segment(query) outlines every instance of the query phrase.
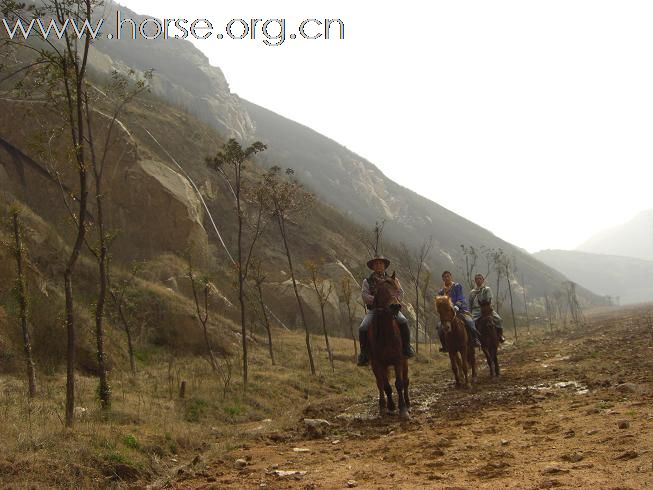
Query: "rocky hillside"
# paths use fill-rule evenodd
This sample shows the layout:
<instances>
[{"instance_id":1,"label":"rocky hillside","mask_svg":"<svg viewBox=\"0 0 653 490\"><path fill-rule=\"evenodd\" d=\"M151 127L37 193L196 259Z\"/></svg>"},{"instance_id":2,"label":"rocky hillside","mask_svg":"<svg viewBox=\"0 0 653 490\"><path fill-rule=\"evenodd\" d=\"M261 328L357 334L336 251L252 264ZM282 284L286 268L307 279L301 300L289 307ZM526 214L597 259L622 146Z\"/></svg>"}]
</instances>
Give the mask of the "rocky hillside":
<instances>
[{"instance_id":1,"label":"rocky hillside","mask_svg":"<svg viewBox=\"0 0 653 490\"><path fill-rule=\"evenodd\" d=\"M556 290L565 279L559 272L533 258L530 254L501 239L485 229L404 187L387 178L375 165L328 138L304 126L249 102L244 104L256 126L256 135L271 144L271 150L262 158L270 163L281 161L298 170L299 177L324 200L331 204L356 222L369 227L382 218L387 221L386 236L395 243L403 242L416 248L431 234L434 238L433 252L429 263L438 278L441 271L448 269L462 278L464 260L460 245L501 249L515 259L519 272L516 277L519 284L523 277L530 295L542 296ZM479 270L486 271L486 263L483 258L479 262ZM589 299L593 296L584 291L585 298Z\"/></svg>"},{"instance_id":2,"label":"rocky hillside","mask_svg":"<svg viewBox=\"0 0 653 490\"><path fill-rule=\"evenodd\" d=\"M644 260L653 261L653 208L640 213L629 221L623 224L603 231L598 233L579 246L576 250L593 253L616 255L638 258Z\"/></svg>"},{"instance_id":3,"label":"rocky hillside","mask_svg":"<svg viewBox=\"0 0 653 490\"><path fill-rule=\"evenodd\" d=\"M254 127L239 98L231 92L227 81L221 69L210 65L206 56L188 41L159 39L145 41L128 39L110 40L100 37L94 44L92 65L97 75L110 75L112 70L124 71L130 69L142 72L153 69L156 74L152 83L152 93L168 104L191 113L201 120L208 123L226 136L232 136L242 140L248 140L253 137ZM146 17L138 14L125 7L119 7L124 17L141 23ZM115 19L116 4L112 2L106 2L104 18ZM125 32L129 34L128 24Z\"/></svg>"},{"instance_id":4,"label":"rocky hillside","mask_svg":"<svg viewBox=\"0 0 653 490\"><path fill-rule=\"evenodd\" d=\"M649 302L653 296L653 286L650 281L653 276L653 262L634 258L612 255L597 254L575 251L553 250L544 250L533 255L540 261L560 271L570 279L585 287L599 294L608 296L622 304Z\"/></svg>"},{"instance_id":5,"label":"rocky hillside","mask_svg":"<svg viewBox=\"0 0 653 490\"><path fill-rule=\"evenodd\" d=\"M361 238L374 220L387 219L385 250L409 287L397 250L400 240L415 248L429 235L435 236L435 247L429 264L438 280L441 269L450 269L460 276L463 268L459 244L502 248L516 259L519 270L514 282L515 300L520 301L522 280L532 301L559 288L566 277L480 227L387 179L373 164L312 130L234 96L220 70L209 65L206 58L188 42L102 43L95 43L90 68L99 94L110 70L155 69L152 93L130 104L119 120L119 128L110 142L109 159L111 166L105 177L106 221L115 238L112 243L113 269L119 279L127 277L134 261L144 262L133 293L133 314L145 342L191 350L201 346L187 273L187 253L191 251L196 267L208 274L214 286L212 331L216 337L224 336L223 349L239 342L232 323L237 315L233 285L233 268L211 223L210 212L228 249L234 250L235 218L227 187L205 165L205 157L215 154L228 137L235 136L247 141L257 138L267 143L270 148L248 167L246 178L251 183L272 163L294 168L300 180L320 197L308 217L291 221L288 230L302 296L308 306L308 321L312 329L319 330L319 308L303 265L307 260L324 262L322 278L337 287L327 305L327 317L332 334L348 334L339 284L345 278L352 280L357 318L363 313L357 297L357 285L366 273L367 250ZM49 111L43 100L26 102L17 97L0 100L1 113L14 116L0 120L0 211L6 217L9 204L19 202L28 218L26 238L34 266L31 290L40 292L34 308L44 334L61 330L61 276L65 257L74 233L62 197L76 185L63 138L50 138L61 124L59 114ZM267 279L264 292L276 318L290 327L298 324L285 256L276 230L270 225L259 246ZM79 305L92 305L96 286L96 274L91 254L85 251L78 279ZM93 119L101 138L111 100L100 96ZM3 278L12 278L11 254L0 255ZM1 308L12 310L8 279L0 293ZM601 302L600 298L585 290L580 291L584 303ZM415 297L409 291L406 308L410 317ZM92 367L92 349L86 344L87 364ZM61 173L63 187L52 177L55 170ZM9 240L7 227L2 229L3 239ZM207 204L205 209L195 188Z\"/></svg>"},{"instance_id":6,"label":"rocky hillside","mask_svg":"<svg viewBox=\"0 0 653 490\"><path fill-rule=\"evenodd\" d=\"M213 127L224 136L235 135L247 142L257 138L268 144L269 150L259 158L264 167L277 164L295 169L300 180L322 199L360 226L368 228L377 220L385 219L388 250L402 241L415 248L431 234L436 242L429 262L437 277L443 269L450 269L461 278L463 261L460 245L501 249L514 257L519 269L518 282L523 277L530 294L540 296L556 290L565 279L561 274L537 261L526 252L500 239L487 230L388 179L374 164L321 134L248 101L242 100L232 93L220 69L210 65L204 55L189 42L168 40L164 42L118 42L100 41L96 43L95 69L106 74L113 68L119 69L129 67L142 71L153 68L156 72L154 93L168 103L181 107ZM581 291L587 301L597 300L588 292ZM123 14L144 18L122 7ZM111 16L114 6L108 5L106 16Z\"/></svg>"}]
</instances>

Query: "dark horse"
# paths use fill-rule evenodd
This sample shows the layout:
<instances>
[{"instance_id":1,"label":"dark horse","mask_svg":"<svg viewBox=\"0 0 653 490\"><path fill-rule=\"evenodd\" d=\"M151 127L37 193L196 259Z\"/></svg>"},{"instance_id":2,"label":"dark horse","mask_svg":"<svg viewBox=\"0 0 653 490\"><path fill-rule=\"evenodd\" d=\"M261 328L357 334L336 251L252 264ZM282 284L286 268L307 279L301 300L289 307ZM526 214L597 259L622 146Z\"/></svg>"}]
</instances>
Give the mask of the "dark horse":
<instances>
[{"instance_id":1,"label":"dark horse","mask_svg":"<svg viewBox=\"0 0 653 490\"><path fill-rule=\"evenodd\" d=\"M479 332L483 351L487 360L490 376L499 376L500 372L497 355L499 340L496 329L496 325L491 304L484 302L481 306L481 317L476 320L476 325Z\"/></svg>"},{"instance_id":2,"label":"dark horse","mask_svg":"<svg viewBox=\"0 0 653 490\"><path fill-rule=\"evenodd\" d=\"M445 339L445 343L450 357L451 366L456 382L456 387L462 386L461 379L464 378L464 386L469 386L468 377L468 370L470 366L472 370L472 378L476 379L476 370L475 349L468 336L464 320L457 316L450 299L448 296L436 296L435 300L436 304L436 309L439 315L443 330Z\"/></svg>"},{"instance_id":3,"label":"dark horse","mask_svg":"<svg viewBox=\"0 0 653 490\"><path fill-rule=\"evenodd\" d=\"M389 382L388 367L394 367L395 377L395 386L398 394L399 412L402 419L409 419L408 408L410 404L408 393L408 364L403 352L399 326L395 318L395 314L401 306L398 299L399 293L399 287L393 275L377 282L377 288L374 300L374 318L371 326L368 331L371 366L376 379L379 395L379 410L380 416L384 416L387 412L395 412L395 406L392 396L392 389Z\"/></svg>"}]
</instances>

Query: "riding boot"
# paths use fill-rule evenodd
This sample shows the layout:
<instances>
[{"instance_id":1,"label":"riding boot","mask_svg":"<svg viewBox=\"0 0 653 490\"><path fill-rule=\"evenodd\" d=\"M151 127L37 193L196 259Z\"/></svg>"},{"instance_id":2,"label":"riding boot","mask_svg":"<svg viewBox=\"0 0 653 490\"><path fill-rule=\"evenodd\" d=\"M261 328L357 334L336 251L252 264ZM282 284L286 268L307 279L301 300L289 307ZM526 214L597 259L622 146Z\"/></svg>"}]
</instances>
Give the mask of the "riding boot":
<instances>
[{"instance_id":1,"label":"riding boot","mask_svg":"<svg viewBox=\"0 0 653 490\"><path fill-rule=\"evenodd\" d=\"M505 341L505 339L503 335L503 328L498 326L496 327L497 333L497 335L500 343L504 343Z\"/></svg>"},{"instance_id":2,"label":"riding boot","mask_svg":"<svg viewBox=\"0 0 653 490\"><path fill-rule=\"evenodd\" d=\"M364 366L368 365L369 361L369 353L368 342L367 331L359 331L359 335L360 351L357 362L357 366Z\"/></svg>"},{"instance_id":3,"label":"riding boot","mask_svg":"<svg viewBox=\"0 0 653 490\"><path fill-rule=\"evenodd\" d=\"M483 346L482 345L478 331L474 328L475 329L470 329L471 340L474 346L479 347Z\"/></svg>"},{"instance_id":4,"label":"riding boot","mask_svg":"<svg viewBox=\"0 0 653 490\"><path fill-rule=\"evenodd\" d=\"M438 335L441 343L441 348L438 350L441 352L448 352L445 341L444 332L442 331L438 331Z\"/></svg>"},{"instance_id":5,"label":"riding boot","mask_svg":"<svg viewBox=\"0 0 653 490\"><path fill-rule=\"evenodd\" d=\"M400 333L403 347L403 353L405 357L410 358L414 356L415 354L414 350L410 342L410 331L407 323L400 323L399 325L400 329Z\"/></svg>"},{"instance_id":6,"label":"riding boot","mask_svg":"<svg viewBox=\"0 0 653 490\"><path fill-rule=\"evenodd\" d=\"M478 331L475 326L473 322L469 322L465 321L466 328L472 344L476 347L481 347L480 336Z\"/></svg>"}]
</instances>

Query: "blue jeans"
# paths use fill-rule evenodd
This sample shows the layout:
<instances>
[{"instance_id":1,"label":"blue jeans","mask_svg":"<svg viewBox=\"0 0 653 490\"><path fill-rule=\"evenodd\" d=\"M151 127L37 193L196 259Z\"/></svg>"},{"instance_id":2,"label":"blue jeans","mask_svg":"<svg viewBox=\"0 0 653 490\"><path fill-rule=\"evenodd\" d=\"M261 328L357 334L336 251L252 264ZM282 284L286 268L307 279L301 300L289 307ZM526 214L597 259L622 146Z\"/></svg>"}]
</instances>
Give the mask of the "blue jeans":
<instances>
[{"instance_id":1,"label":"blue jeans","mask_svg":"<svg viewBox=\"0 0 653 490\"><path fill-rule=\"evenodd\" d=\"M359 328L359 332L367 332L371 323L373 320L373 310L367 310L366 314L363 319L361 323ZM396 315L397 322L402 326L407 325L408 321L401 311L398 311Z\"/></svg>"}]
</instances>

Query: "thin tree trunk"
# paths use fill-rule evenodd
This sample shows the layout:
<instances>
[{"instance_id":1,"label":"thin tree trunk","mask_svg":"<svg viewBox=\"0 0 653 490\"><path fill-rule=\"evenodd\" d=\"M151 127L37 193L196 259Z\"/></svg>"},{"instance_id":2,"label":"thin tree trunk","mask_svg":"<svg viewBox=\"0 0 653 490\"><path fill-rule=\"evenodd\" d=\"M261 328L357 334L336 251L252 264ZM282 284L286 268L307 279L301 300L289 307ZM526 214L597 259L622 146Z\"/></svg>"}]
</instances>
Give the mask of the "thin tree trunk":
<instances>
[{"instance_id":1,"label":"thin tree trunk","mask_svg":"<svg viewBox=\"0 0 653 490\"><path fill-rule=\"evenodd\" d=\"M111 296L118 309L119 316L127 337L128 351L131 372L132 376L136 374L135 356L134 353L133 342L131 332L131 328L128 322L122 306L122 292L120 298L115 294L110 285L111 277L107 269L107 285Z\"/></svg>"},{"instance_id":2,"label":"thin tree trunk","mask_svg":"<svg viewBox=\"0 0 653 490\"><path fill-rule=\"evenodd\" d=\"M242 234L243 222L240 198L240 172L237 168L236 175L236 201L238 220L238 235L237 240L238 264L239 298L243 357L243 387L246 391L248 380L248 352L247 339L246 316L246 310L244 294L244 269L242 247Z\"/></svg>"},{"instance_id":3,"label":"thin tree trunk","mask_svg":"<svg viewBox=\"0 0 653 490\"><path fill-rule=\"evenodd\" d=\"M272 339L271 328L267 314L266 307L263 298L262 288L260 283L257 283L257 287L261 309L263 314L264 322L264 326L266 330L268 338L269 350L272 365L275 365L273 350Z\"/></svg>"},{"instance_id":4,"label":"thin tree trunk","mask_svg":"<svg viewBox=\"0 0 653 490\"><path fill-rule=\"evenodd\" d=\"M104 232L103 211L103 205L100 187L101 183L101 174L96 174L96 196L98 232L100 237L100 251L98 259L99 271L99 291L95 314L97 355L99 374L99 396L102 409L108 409L111 404L111 390L108 381L108 376L106 366L106 355L104 351L104 338L103 323L107 289L107 248L106 237ZM92 135L89 125L89 135Z\"/></svg>"},{"instance_id":5,"label":"thin tree trunk","mask_svg":"<svg viewBox=\"0 0 653 490\"><path fill-rule=\"evenodd\" d=\"M72 271L69 266L64 274L65 303L66 309L65 318L67 345L67 362L65 420L65 426L69 428L73 427L74 415L75 381L74 377L75 355L75 334L73 310Z\"/></svg>"},{"instance_id":6,"label":"thin tree trunk","mask_svg":"<svg viewBox=\"0 0 653 490\"><path fill-rule=\"evenodd\" d=\"M416 306L415 310L416 314L416 324L415 328L416 332L415 339L415 353L419 355L419 273L416 282L415 280L416 302Z\"/></svg>"},{"instance_id":7,"label":"thin tree trunk","mask_svg":"<svg viewBox=\"0 0 653 490\"><path fill-rule=\"evenodd\" d=\"M30 398L34 398L37 390L36 385L36 379L30 338L28 326L28 313L27 286L23 271L23 250L20 229L18 212L14 210L13 217L13 224L16 247L15 254L17 265L17 291L19 306L19 315L22 329L24 350L28 382L28 393Z\"/></svg>"},{"instance_id":8,"label":"thin tree trunk","mask_svg":"<svg viewBox=\"0 0 653 490\"><path fill-rule=\"evenodd\" d=\"M552 321L551 316L551 307L550 305L548 296L545 295L545 299L546 311L547 315L551 333L553 333Z\"/></svg>"},{"instance_id":9,"label":"thin tree trunk","mask_svg":"<svg viewBox=\"0 0 653 490\"><path fill-rule=\"evenodd\" d=\"M500 282L501 274L499 269L497 267L497 278L496 299L496 303L497 313L500 314L500 309L502 305L502 304L500 300Z\"/></svg>"},{"instance_id":10,"label":"thin tree trunk","mask_svg":"<svg viewBox=\"0 0 653 490\"><path fill-rule=\"evenodd\" d=\"M301 319L305 329L305 339L309 360L311 374L315 375L316 373L313 357L309 331L305 316L303 307L297 286L289 248L286 236L285 227L282 216L278 216L278 222L284 245L289 266L294 292L300 312Z\"/></svg>"},{"instance_id":11,"label":"thin tree trunk","mask_svg":"<svg viewBox=\"0 0 653 490\"><path fill-rule=\"evenodd\" d=\"M527 303L527 298L526 294L524 277L522 274L522 280L523 296L524 302L525 312L527 327L527 331L530 335L530 323L528 314Z\"/></svg>"},{"instance_id":12,"label":"thin tree trunk","mask_svg":"<svg viewBox=\"0 0 653 490\"><path fill-rule=\"evenodd\" d=\"M348 301L346 304L347 307L348 321L353 342L354 346L355 354L355 358L357 358L358 354L357 341L355 336L351 312L351 307Z\"/></svg>"},{"instance_id":13,"label":"thin tree trunk","mask_svg":"<svg viewBox=\"0 0 653 490\"><path fill-rule=\"evenodd\" d=\"M74 301L72 283L73 272L83 244L86 230L86 222L85 224L88 191L87 188L87 176L86 165L82 157L79 167L80 188L79 207L79 216L77 220L78 227L77 238L70 255L64 274L65 306L65 320L67 343L67 366L66 389L65 420L65 427L72 428L74 421L75 389L75 380L74 376L75 362L75 342Z\"/></svg>"},{"instance_id":14,"label":"thin tree trunk","mask_svg":"<svg viewBox=\"0 0 653 490\"><path fill-rule=\"evenodd\" d=\"M513 323L515 338L515 344L517 341L517 328L515 315L514 310L513 301L510 278L509 274L507 272L507 279L509 291L510 301L511 311L512 315Z\"/></svg>"},{"instance_id":15,"label":"thin tree trunk","mask_svg":"<svg viewBox=\"0 0 653 490\"><path fill-rule=\"evenodd\" d=\"M427 323L428 325L428 317L426 311L426 301L424 297L423 315L424 331L425 337L427 336L430 337L430 335L428 332ZM428 340L429 339L425 338L425 342L428 341Z\"/></svg>"},{"instance_id":16,"label":"thin tree trunk","mask_svg":"<svg viewBox=\"0 0 653 490\"><path fill-rule=\"evenodd\" d=\"M203 292L204 296L204 316L201 315L200 302L198 297L195 283L195 279L192 272L192 264L190 256L189 258L189 272L188 276L191 282L192 290L196 307L197 318L202 326L204 340L211 366L214 373L219 373L219 366L211 349L207 326L209 313L208 310L208 284L205 284Z\"/></svg>"},{"instance_id":17,"label":"thin tree trunk","mask_svg":"<svg viewBox=\"0 0 653 490\"><path fill-rule=\"evenodd\" d=\"M329 360L333 373L335 370L333 356L330 346L328 333L327 330L325 316L324 308L324 304L320 303L321 315L323 330Z\"/></svg>"}]
</instances>

